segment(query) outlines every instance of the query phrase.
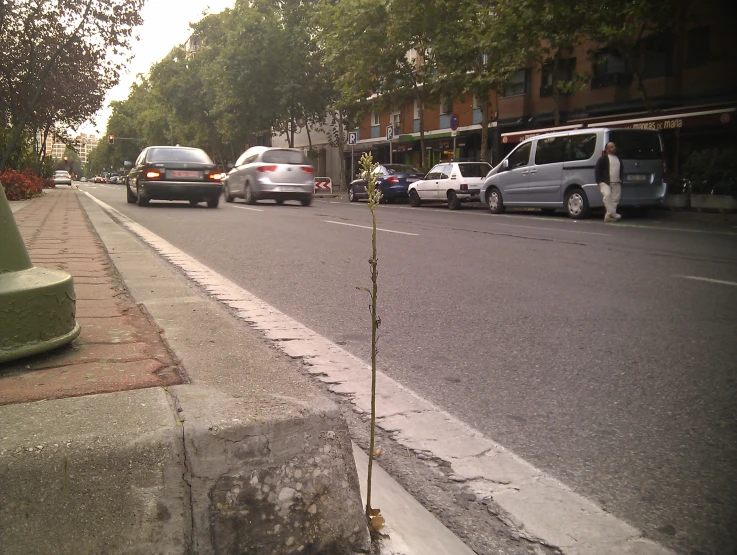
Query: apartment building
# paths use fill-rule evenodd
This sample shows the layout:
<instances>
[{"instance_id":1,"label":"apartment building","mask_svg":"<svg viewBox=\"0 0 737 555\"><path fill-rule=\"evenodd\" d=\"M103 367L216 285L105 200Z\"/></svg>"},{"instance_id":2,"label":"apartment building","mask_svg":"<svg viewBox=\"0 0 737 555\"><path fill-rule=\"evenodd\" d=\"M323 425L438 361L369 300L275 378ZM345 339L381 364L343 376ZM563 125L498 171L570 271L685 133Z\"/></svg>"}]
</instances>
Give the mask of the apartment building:
<instances>
[{"instance_id":1,"label":"apartment building","mask_svg":"<svg viewBox=\"0 0 737 555\"><path fill-rule=\"evenodd\" d=\"M72 142L72 146L79 156L81 160L82 164L86 164L90 153L98 146L99 138L92 134L81 133ZM59 136L51 132L46 136L45 149L46 155L51 157L56 160L62 160L68 144Z\"/></svg>"},{"instance_id":2,"label":"apartment building","mask_svg":"<svg viewBox=\"0 0 737 555\"><path fill-rule=\"evenodd\" d=\"M554 126L553 72L547 67L519 69L503 91L491 91L490 158L495 164L523 139L543 132L601 125L661 130L666 143L669 167L675 173L692 150L737 144L737 34L733 28L734 18L725 16L724 10L736 11L725 3L705 2L692 7L688 20L669 42L653 48L646 59L643 83L647 101L643 97L632 69L626 62L604 48L597 50L593 44L582 45L565 59L559 70L568 74L585 73L591 76L576 93L562 96L559 101L560 123ZM478 160L481 154L481 113L472 95L459 95L425 108L426 167L443 159ZM371 150L377 160L389 162L389 144L385 138L386 125L395 125L391 156L393 161L420 166L418 106L410 104L391 110L369 112L359 124L355 155ZM450 121L453 113L458 119L454 152ZM350 165L350 149L345 160Z\"/></svg>"}]
</instances>

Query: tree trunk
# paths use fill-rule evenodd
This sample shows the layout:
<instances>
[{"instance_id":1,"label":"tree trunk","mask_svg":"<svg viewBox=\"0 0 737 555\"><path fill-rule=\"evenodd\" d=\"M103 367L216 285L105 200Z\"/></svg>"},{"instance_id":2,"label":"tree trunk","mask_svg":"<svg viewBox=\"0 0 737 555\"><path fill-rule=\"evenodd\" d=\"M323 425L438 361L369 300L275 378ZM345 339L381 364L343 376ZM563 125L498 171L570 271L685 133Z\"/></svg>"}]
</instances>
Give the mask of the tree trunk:
<instances>
[{"instance_id":1,"label":"tree trunk","mask_svg":"<svg viewBox=\"0 0 737 555\"><path fill-rule=\"evenodd\" d=\"M421 148L420 156L420 160L421 170L424 171L426 170L426 165L425 154L426 156L425 147L424 124L424 100L420 97L418 98L419 106L419 128Z\"/></svg>"},{"instance_id":2,"label":"tree trunk","mask_svg":"<svg viewBox=\"0 0 737 555\"><path fill-rule=\"evenodd\" d=\"M340 182L339 187L345 186L345 190L347 190L346 168L344 151L345 145L345 134L343 122L344 115L341 109L336 112L338 120L338 147L341 158L340 169Z\"/></svg>"},{"instance_id":3,"label":"tree trunk","mask_svg":"<svg viewBox=\"0 0 737 555\"><path fill-rule=\"evenodd\" d=\"M560 47L554 55L552 76L553 96L554 108L553 106L554 124L556 127L560 125L560 89L558 83L557 77L559 69L560 59Z\"/></svg>"},{"instance_id":4,"label":"tree trunk","mask_svg":"<svg viewBox=\"0 0 737 555\"><path fill-rule=\"evenodd\" d=\"M480 101L480 106L482 114L481 131L481 148L480 159L483 163L487 161L488 149L489 121L489 111L490 105L488 97L488 91L480 96L482 97L477 97Z\"/></svg>"},{"instance_id":5,"label":"tree trunk","mask_svg":"<svg viewBox=\"0 0 737 555\"><path fill-rule=\"evenodd\" d=\"M313 149L312 144L310 130L308 121L307 123L306 121L305 126L308 139L309 151L311 152Z\"/></svg>"}]
</instances>

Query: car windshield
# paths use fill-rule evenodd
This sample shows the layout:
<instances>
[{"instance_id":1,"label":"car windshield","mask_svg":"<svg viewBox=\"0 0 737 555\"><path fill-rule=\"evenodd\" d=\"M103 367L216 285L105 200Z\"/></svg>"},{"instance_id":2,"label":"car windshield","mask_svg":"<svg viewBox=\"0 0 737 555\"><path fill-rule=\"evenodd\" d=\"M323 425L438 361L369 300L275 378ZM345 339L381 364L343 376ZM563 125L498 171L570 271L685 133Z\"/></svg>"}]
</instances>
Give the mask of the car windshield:
<instances>
[{"instance_id":1,"label":"car windshield","mask_svg":"<svg viewBox=\"0 0 737 555\"><path fill-rule=\"evenodd\" d=\"M459 163L459 169L463 177L485 177L492 168L489 164L485 163Z\"/></svg>"},{"instance_id":2,"label":"car windshield","mask_svg":"<svg viewBox=\"0 0 737 555\"><path fill-rule=\"evenodd\" d=\"M389 174L408 173L413 173L417 174L421 173L419 170L409 165L401 164L389 164L383 166Z\"/></svg>"},{"instance_id":3,"label":"car windshield","mask_svg":"<svg viewBox=\"0 0 737 555\"><path fill-rule=\"evenodd\" d=\"M308 163L303 152L292 150L283 150L278 149L274 150L264 151L262 160L266 163L287 164L303 165Z\"/></svg>"},{"instance_id":4,"label":"car windshield","mask_svg":"<svg viewBox=\"0 0 737 555\"><path fill-rule=\"evenodd\" d=\"M657 132L645 130L611 130L609 133L609 141L616 144L617 154L621 159L638 160L660 160L662 155L660 139Z\"/></svg>"},{"instance_id":5,"label":"car windshield","mask_svg":"<svg viewBox=\"0 0 737 555\"><path fill-rule=\"evenodd\" d=\"M213 162L205 152L199 149L181 148L171 147L173 148L153 148L148 151L147 158L147 162L186 162L193 163L212 164Z\"/></svg>"},{"instance_id":6,"label":"car windshield","mask_svg":"<svg viewBox=\"0 0 737 555\"><path fill-rule=\"evenodd\" d=\"M69 175L67 171L58 171L54 173L58 176L65 177Z\"/></svg>"}]
</instances>

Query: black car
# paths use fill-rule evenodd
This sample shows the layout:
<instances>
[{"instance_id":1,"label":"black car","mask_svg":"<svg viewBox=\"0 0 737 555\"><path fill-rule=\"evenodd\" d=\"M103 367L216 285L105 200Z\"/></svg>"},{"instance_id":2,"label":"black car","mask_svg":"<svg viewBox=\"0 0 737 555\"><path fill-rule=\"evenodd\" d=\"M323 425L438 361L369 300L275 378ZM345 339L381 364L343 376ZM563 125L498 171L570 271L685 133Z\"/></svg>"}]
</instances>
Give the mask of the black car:
<instances>
[{"instance_id":1,"label":"black car","mask_svg":"<svg viewBox=\"0 0 737 555\"><path fill-rule=\"evenodd\" d=\"M193 205L206 201L209 208L217 208L222 190L221 173L207 154L202 149L176 146L150 146L142 151L126 179L127 202L145 206L152 200L187 200Z\"/></svg>"},{"instance_id":2,"label":"black car","mask_svg":"<svg viewBox=\"0 0 737 555\"><path fill-rule=\"evenodd\" d=\"M412 166L403 164L384 164L378 166L375 171L378 175L377 187L379 187L382 193L382 200L391 203L395 202L398 199L404 199L408 198L408 190L409 184L424 178L424 174ZM349 201L354 202L363 198L369 198L366 189L366 180L363 178L357 178L349 184L348 191Z\"/></svg>"}]
</instances>

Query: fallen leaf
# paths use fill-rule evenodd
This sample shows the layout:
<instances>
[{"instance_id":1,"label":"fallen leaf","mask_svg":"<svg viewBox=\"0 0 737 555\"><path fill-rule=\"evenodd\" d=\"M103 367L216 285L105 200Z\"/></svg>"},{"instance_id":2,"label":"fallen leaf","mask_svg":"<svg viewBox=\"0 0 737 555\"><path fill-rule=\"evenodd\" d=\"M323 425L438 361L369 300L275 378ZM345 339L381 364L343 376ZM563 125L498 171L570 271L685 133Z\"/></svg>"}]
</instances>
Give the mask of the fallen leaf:
<instances>
[{"instance_id":1,"label":"fallen leaf","mask_svg":"<svg viewBox=\"0 0 737 555\"><path fill-rule=\"evenodd\" d=\"M370 509L369 512L369 516L374 517L379 516L380 514L380 509L376 508L378 509Z\"/></svg>"},{"instance_id":2,"label":"fallen leaf","mask_svg":"<svg viewBox=\"0 0 737 555\"><path fill-rule=\"evenodd\" d=\"M384 527L385 523L385 519L381 516L377 516L372 518L370 522L372 529L376 532L378 532Z\"/></svg>"},{"instance_id":3,"label":"fallen leaf","mask_svg":"<svg viewBox=\"0 0 737 555\"><path fill-rule=\"evenodd\" d=\"M381 455L382 451L382 449L381 448L377 448L374 453L375 457L379 457Z\"/></svg>"}]
</instances>

